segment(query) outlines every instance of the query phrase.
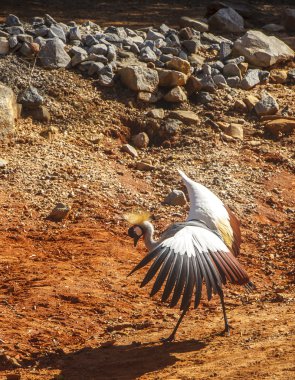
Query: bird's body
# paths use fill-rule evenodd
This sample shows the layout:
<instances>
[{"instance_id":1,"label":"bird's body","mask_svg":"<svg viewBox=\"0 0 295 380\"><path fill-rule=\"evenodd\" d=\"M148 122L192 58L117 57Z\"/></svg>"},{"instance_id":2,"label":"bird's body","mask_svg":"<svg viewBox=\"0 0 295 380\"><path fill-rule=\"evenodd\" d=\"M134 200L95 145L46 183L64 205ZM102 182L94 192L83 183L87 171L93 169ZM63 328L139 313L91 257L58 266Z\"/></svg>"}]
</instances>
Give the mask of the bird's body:
<instances>
[{"instance_id":1,"label":"bird's body","mask_svg":"<svg viewBox=\"0 0 295 380\"><path fill-rule=\"evenodd\" d=\"M162 301L166 302L170 299L169 303L171 307L176 306L181 298L180 308L183 312L169 340L173 339L176 331L183 317L193 301L194 308L198 307L201 297L203 280L206 285L208 301L212 298L212 293L220 295L225 321L225 330L229 331L225 310L222 287L227 281L241 285L249 283L249 276L235 257L239 252L241 239L238 219L224 206L220 199L204 186L191 180L183 172L179 171L189 193L190 205L190 212L186 221L173 224L166 229L158 241L153 240L154 227L146 218L133 218L132 222L134 226L129 229L129 236L134 238L135 245L140 237L143 236L145 244L149 252L130 274L143 267L153 260L140 286L144 286L157 274L150 296L154 296L163 286Z\"/></svg>"}]
</instances>

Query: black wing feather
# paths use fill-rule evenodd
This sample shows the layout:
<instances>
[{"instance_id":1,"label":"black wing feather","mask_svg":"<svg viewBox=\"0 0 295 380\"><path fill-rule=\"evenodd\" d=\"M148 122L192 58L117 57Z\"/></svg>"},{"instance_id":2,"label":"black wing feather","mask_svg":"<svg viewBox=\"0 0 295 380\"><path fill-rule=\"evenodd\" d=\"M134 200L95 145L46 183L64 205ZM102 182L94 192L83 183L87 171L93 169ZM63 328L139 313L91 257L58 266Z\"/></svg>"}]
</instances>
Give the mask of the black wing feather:
<instances>
[{"instance_id":1,"label":"black wing feather","mask_svg":"<svg viewBox=\"0 0 295 380\"><path fill-rule=\"evenodd\" d=\"M128 275L129 276L146 265L158 255L164 250L166 249L160 246L159 247L150 252L142 259Z\"/></svg>"},{"instance_id":2,"label":"black wing feather","mask_svg":"<svg viewBox=\"0 0 295 380\"><path fill-rule=\"evenodd\" d=\"M187 271L187 264L188 258L186 253L182 255L183 257L183 262L182 264L181 271L177 280L172 298L172 299L170 303L170 307L171 307L175 306L178 302L181 295L186 281Z\"/></svg>"},{"instance_id":3,"label":"black wing feather","mask_svg":"<svg viewBox=\"0 0 295 380\"><path fill-rule=\"evenodd\" d=\"M151 296L155 295L160 289L164 282L171 268L171 263L174 262L174 258L176 254L172 251L170 250L168 255L167 255L154 284L151 292L150 295Z\"/></svg>"},{"instance_id":4,"label":"black wing feather","mask_svg":"<svg viewBox=\"0 0 295 380\"><path fill-rule=\"evenodd\" d=\"M165 302L169 297L173 289L181 270L183 258L183 256L175 253L175 257L174 261L171 266L171 270L167 279L166 283L162 297L162 302Z\"/></svg>"},{"instance_id":5,"label":"black wing feather","mask_svg":"<svg viewBox=\"0 0 295 380\"><path fill-rule=\"evenodd\" d=\"M164 248L166 249L162 250L160 254L158 255L146 274L146 275L141 284L140 287L144 287L153 277L157 272L161 265L165 259L169 252L169 248Z\"/></svg>"},{"instance_id":6,"label":"black wing feather","mask_svg":"<svg viewBox=\"0 0 295 380\"><path fill-rule=\"evenodd\" d=\"M197 308L200 302L202 291L202 273L197 260L194 256L194 258L192 258L192 262L195 274L196 282L196 290L195 297L194 308Z\"/></svg>"},{"instance_id":7,"label":"black wing feather","mask_svg":"<svg viewBox=\"0 0 295 380\"><path fill-rule=\"evenodd\" d=\"M184 310L190 306L190 304L192 296L195 283L196 283L194 270L192 262L194 258L190 257L189 256L187 263L188 263L187 270L188 270L187 275L187 279L185 289L183 296L182 301L180 308L182 310Z\"/></svg>"}]
</instances>

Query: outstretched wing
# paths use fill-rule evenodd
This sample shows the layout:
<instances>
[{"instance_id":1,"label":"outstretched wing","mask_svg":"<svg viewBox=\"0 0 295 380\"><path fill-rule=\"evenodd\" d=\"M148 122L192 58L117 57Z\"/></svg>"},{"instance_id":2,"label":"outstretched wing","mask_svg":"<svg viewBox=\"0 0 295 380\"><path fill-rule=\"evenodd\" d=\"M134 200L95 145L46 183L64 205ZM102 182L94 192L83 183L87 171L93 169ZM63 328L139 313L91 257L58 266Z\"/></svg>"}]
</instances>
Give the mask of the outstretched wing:
<instances>
[{"instance_id":1,"label":"outstretched wing","mask_svg":"<svg viewBox=\"0 0 295 380\"><path fill-rule=\"evenodd\" d=\"M178 170L185 184L188 191L190 203L190 211L187 220L199 220L204 222L209 228L218 232L229 249L231 249L235 256L239 255L241 241L240 222L229 208L225 206L221 200L217 196L204 186L190 179L185 173L180 170Z\"/></svg>"},{"instance_id":2,"label":"outstretched wing","mask_svg":"<svg viewBox=\"0 0 295 380\"><path fill-rule=\"evenodd\" d=\"M233 283L244 284L249 281L248 275L220 238L214 232L202 227L186 226L181 229L173 236L166 239L159 244L153 251L149 252L137 266L132 270L131 274L143 267L153 260L152 264L148 270L141 284L141 287L145 286L157 273L157 276L150 294L152 296L158 292L163 286L162 301L167 301L171 295L170 307L176 306L182 295L180 307L181 310L188 308L194 293L194 307L197 308L199 304L201 296L203 279L206 285L208 300L212 298L212 292L216 293L227 280Z\"/></svg>"}]
</instances>

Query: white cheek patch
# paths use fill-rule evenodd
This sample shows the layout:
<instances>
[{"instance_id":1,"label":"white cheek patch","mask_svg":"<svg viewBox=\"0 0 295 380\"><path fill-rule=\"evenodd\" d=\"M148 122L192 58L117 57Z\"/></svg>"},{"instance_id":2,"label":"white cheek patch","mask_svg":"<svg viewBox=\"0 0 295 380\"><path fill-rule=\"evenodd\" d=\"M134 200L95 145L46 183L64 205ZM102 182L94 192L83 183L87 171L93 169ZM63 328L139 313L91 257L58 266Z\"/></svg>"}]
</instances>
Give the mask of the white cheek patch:
<instances>
[{"instance_id":1,"label":"white cheek patch","mask_svg":"<svg viewBox=\"0 0 295 380\"><path fill-rule=\"evenodd\" d=\"M141 236L142 234L142 229L140 227L136 226L135 228L134 226L134 232L135 232L137 236Z\"/></svg>"}]
</instances>

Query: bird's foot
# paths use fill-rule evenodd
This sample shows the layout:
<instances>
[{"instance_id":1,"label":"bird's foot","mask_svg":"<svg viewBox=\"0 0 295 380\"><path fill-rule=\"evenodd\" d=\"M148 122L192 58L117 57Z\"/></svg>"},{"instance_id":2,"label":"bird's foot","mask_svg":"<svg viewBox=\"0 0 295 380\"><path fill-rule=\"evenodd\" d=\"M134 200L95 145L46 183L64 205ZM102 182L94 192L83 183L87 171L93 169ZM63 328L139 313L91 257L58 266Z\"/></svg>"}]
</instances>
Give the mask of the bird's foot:
<instances>
[{"instance_id":1,"label":"bird's foot","mask_svg":"<svg viewBox=\"0 0 295 380\"><path fill-rule=\"evenodd\" d=\"M172 342L175 338L175 334L171 334L168 338L161 338L161 342L166 343Z\"/></svg>"},{"instance_id":2,"label":"bird's foot","mask_svg":"<svg viewBox=\"0 0 295 380\"><path fill-rule=\"evenodd\" d=\"M231 329L234 329L231 325L227 324L226 323L225 328L222 334L222 335L229 336L230 336L230 333Z\"/></svg>"}]
</instances>

